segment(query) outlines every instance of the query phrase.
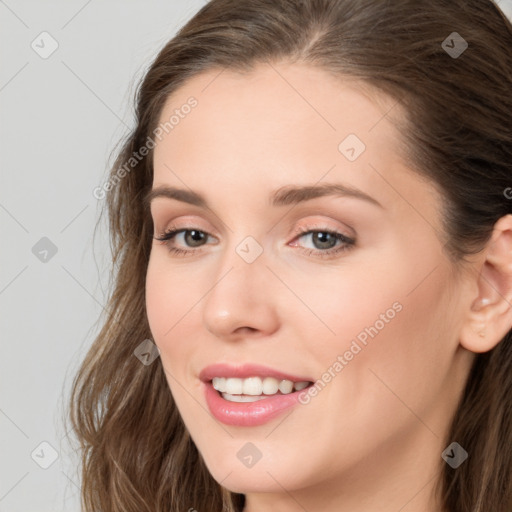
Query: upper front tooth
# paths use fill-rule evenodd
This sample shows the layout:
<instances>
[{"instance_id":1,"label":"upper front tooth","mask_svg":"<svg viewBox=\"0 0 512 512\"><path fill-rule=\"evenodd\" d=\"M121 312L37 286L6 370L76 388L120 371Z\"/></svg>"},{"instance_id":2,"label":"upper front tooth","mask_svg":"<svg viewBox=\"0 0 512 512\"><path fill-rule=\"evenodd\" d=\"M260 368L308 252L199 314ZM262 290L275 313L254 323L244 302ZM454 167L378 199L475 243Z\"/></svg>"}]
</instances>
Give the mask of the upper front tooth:
<instances>
[{"instance_id":1,"label":"upper front tooth","mask_svg":"<svg viewBox=\"0 0 512 512\"><path fill-rule=\"evenodd\" d=\"M227 378L226 381L225 388L225 392L229 394L242 394L243 387L243 383L242 379L238 378Z\"/></svg>"},{"instance_id":2,"label":"upper front tooth","mask_svg":"<svg viewBox=\"0 0 512 512\"><path fill-rule=\"evenodd\" d=\"M260 395L262 392L262 381L260 377L252 377L243 379L243 394L250 395Z\"/></svg>"}]
</instances>

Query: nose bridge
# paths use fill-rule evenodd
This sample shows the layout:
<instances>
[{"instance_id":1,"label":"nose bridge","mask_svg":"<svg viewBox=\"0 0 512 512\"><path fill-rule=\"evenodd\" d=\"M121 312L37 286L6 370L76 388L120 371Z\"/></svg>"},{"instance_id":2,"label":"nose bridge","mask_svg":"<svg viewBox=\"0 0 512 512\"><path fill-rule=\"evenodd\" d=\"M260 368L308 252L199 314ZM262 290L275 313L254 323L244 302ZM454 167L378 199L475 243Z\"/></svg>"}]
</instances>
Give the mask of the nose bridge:
<instances>
[{"instance_id":1,"label":"nose bridge","mask_svg":"<svg viewBox=\"0 0 512 512\"><path fill-rule=\"evenodd\" d=\"M203 318L205 327L217 336L228 336L241 328L250 328L254 330L269 331L275 328L277 317L275 295L269 293L269 278L271 274L266 266L267 262L262 245L253 236L247 236L237 244L230 245L219 257L221 261L212 286L203 303Z\"/></svg>"}]
</instances>

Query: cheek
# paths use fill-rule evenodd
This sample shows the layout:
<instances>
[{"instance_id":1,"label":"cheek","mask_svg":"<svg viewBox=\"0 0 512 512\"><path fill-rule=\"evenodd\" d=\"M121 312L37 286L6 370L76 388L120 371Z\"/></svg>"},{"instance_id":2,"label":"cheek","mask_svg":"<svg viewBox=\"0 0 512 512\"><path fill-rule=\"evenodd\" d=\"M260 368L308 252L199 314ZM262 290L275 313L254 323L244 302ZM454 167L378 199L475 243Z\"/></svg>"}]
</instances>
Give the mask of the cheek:
<instances>
[{"instance_id":1,"label":"cheek","mask_svg":"<svg viewBox=\"0 0 512 512\"><path fill-rule=\"evenodd\" d=\"M199 392L195 388L198 384L190 379L190 373L189 364L192 358L194 347L193 339L197 339L197 332L194 334L189 327L192 317L195 313L193 306L197 301L195 290L179 282L178 273L169 269L164 258L152 258L149 263L146 279L146 305L148 320L153 339L160 352L160 360L171 392L180 414L190 421L191 415L199 413L194 410L194 402L190 400L190 393ZM201 420L200 416L197 421Z\"/></svg>"},{"instance_id":2,"label":"cheek","mask_svg":"<svg viewBox=\"0 0 512 512\"><path fill-rule=\"evenodd\" d=\"M441 379L451 349L449 343L443 343L446 338L453 337L455 328L452 316L453 306L449 283L453 280L448 262L431 247L419 247L419 242L413 247L409 245L380 250L378 255L358 253L358 264L342 269L333 282L332 272L315 276L315 287L309 286L308 303L330 329L332 334L316 320L317 331L321 328L323 343L310 343L326 371L336 361L338 356L347 353L348 363L342 372L353 375L342 386L354 386L355 393L374 385L377 379L369 370L379 368L394 383L404 388L406 392L414 392L413 382L420 382L422 391L428 392L429 381L425 377L431 373ZM316 330L310 327L309 332Z\"/></svg>"},{"instance_id":3,"label":"cheek","mask_svg":"<svg viewBox=\"0 0 512 512\"><path fill-rule=\"evenodd\" d=\"M168 363L176 358L178 352L190 347L190 343L176 343L176 340L187 338L189 333L184 331L189 321L188 316L194 314L193 306L197 301L196 297L199 292L194 290L193 286L187 286L179 280L179 273L171 270L162 257L152 255L149 262L146 280L146 306L149 325L154 341L160 350L164 367L170 368Z\"/></svg>"},{"instance_id":4,"label":"cheek","mask_svg":"<svg viewBox=\"0 0 512 512\"><path fill-rule=\"evenodd\" d=\"M167 330L171 327L171 319L168 313L172 306L173 294L168 292L170 283L165 273L161 271L155 263L153 255L151 256L146 277L146 290L145 295L147 315L151 331L158 346L158 340L162 338Z\"/></svg>"},{"instance_id":5,"label":"cheek","mask_svg":"<svg viewBox=\"0 0 512 512\"><path fill-rule=\"evenodd\" d=\"M338 325L347 327L347 332L336 347L332 345L329 357L324 359L327 367L332 366L338 355L344 356L344 367L335 380L332 392L326 396L328 407L338 418L333 424L344 424L349 430L355 425L369 436L375 436L375 421L381 426L383 436L417 421L411 410L428 423L429 415L443 395L443 387L449 374L451 357L456 341L455 326L451 320L452 300L446 285L450 280L449 272L441 266L430 277L414 290L414 279L407 279L405 274L388 282L378 293L369 289L359 289L362 294L345 305L348 322L339 321ZM438 426L443 422L438 418L431 418L431 427ZM339 408L340 403L351 404L352 408ZM368 302L362 298L366 293L370 293Z\"/></svg>"},{"instance_id":6,"label":"cheek","mask_svg":"<svg viewBox=\"0 0 512 512\"><path fill-rule=\"evenodd\" d=\"M344 439L352 439L350 445L340 446L339 469L357 460L364 453L377 455L381 446L400 447L399 433L418 429L422 441L432 441L432 431L442 433L444 418L435 411L439 401L444 399L443 383L449 372L449 338L454 335L453 325L448 320L451 314L450 297L447 287L449 272L441 268L413 291L415 281L419 281L421 272L411 266L410 270L402 267L401 272L378 273L382 287L376 290L374 282L366 275L343 280L344 294L332 294L323 318L336 331L336 336L322 335L321 342L309 340L309 359L316 361L319 380L325 382L316 396L304 407L303 430L314 432L319 439L338 439L342 431ZM312 461L320 452L326 457L332 457L333 444L323 453L324 448L312 442L311 449L305 448ZM422 425L418 417L429 427Z\"/></svg>"}]
</instances>

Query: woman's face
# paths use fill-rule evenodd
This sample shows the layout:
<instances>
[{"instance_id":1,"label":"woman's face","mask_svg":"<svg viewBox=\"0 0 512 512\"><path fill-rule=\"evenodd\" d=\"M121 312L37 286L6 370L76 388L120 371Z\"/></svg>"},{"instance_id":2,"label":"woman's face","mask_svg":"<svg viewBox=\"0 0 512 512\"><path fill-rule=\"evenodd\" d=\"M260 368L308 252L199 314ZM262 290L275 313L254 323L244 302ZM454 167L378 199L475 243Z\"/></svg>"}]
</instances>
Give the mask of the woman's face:
<instances>
[{"instance_id":1,"label":"woman's face","mask_svg":"<svg viewBox=\"0 0 512 512\"><path fill-rule=\"evenodd\" d=\"M181 200L172 192L155 194L150 207L157 238L170 229L183 230L165 243L154 239L147 273L146 298L149 323L173 397L185 424L214 478L229 490L246 493L305 493L322 487L349 494L365 485L376 491L393 480L398 501L405 504L399 490L406 486L412 500L443 461L444 435L463 385L473 355L460 347L458 337L468 299L441 245L441 199L432 185L419 177L400 158L399 134L388 118L399 115L399 106L382 96L363 95L358 84L303 65L259 65L247 74L216 70L194 77L167 101L160 123L171 120L154 150L154 191L170 187L182 190ZM296 382L316 383L297 392ZM204 201L192 201L192 193L200 195ZM339 187L328 192L327 185Z\"/></svg>"}]
</instances>

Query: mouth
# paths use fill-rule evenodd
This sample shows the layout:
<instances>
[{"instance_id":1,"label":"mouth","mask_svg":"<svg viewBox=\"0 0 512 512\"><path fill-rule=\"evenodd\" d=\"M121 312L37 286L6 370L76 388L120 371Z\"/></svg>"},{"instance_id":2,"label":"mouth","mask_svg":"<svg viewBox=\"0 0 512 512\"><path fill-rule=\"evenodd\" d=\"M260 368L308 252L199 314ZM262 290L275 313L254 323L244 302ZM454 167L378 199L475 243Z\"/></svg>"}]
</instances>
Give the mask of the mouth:
<instances>
[{"instance_id":1,"label":"mouth","mask_svg":"<svg viewBox=\"0 0 512 512\"><path fill-rule=\"evenodd\" d=\"M219 377L215 377L210 381L213 388L219 392L223 399L231 402L244 403L262 400L271 396L282 395L287 395L304 389L313 384L311 381L299 381L295 382L288 379L279 379L272 377L253 376L248 378Z\"/></svg>"},{"instance_id":2,"label":"mouth","mask_svg":"<svg viewBox=\"0 0 512 512\"><path fill-rule=\"evenodd\" d=\"M204 385L204 390L207 404L213 416L224 424L240 426L255 426L264 424L300 402L299 397L314 384L313 379L306 377L298 377L258 365L247 365L236 367L222 364L207 367L200 374L200 379Z\"/></svg>"}]
</instances>

